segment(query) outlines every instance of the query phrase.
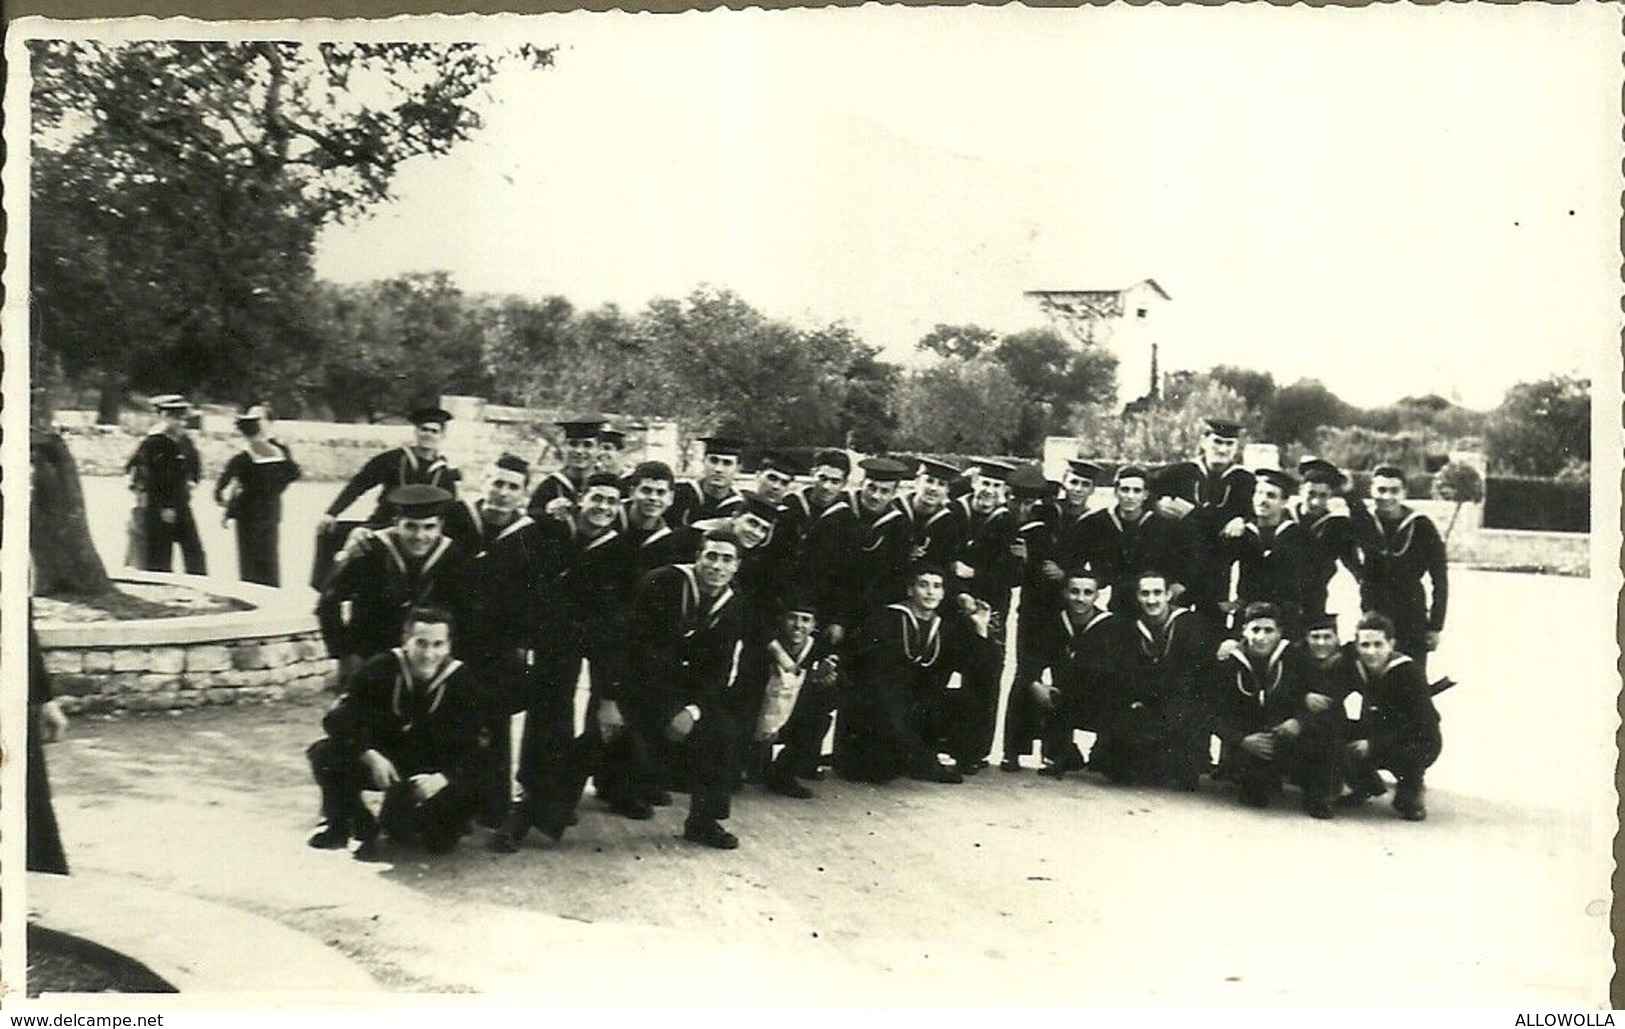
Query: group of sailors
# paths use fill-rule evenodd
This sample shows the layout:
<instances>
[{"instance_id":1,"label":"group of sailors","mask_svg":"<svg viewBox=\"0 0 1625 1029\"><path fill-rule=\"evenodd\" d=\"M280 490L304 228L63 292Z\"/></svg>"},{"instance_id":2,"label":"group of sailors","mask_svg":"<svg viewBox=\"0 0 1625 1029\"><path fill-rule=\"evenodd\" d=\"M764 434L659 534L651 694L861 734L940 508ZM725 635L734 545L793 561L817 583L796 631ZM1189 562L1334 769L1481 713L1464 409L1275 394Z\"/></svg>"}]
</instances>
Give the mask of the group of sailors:
<instances>
[{"instance_id":1,"label":"group of sailors","mask_svg":"<svg viewBox=\"0 0 1625 1029\"><path fill-rule=\"evenodd\" d=\"M186 574L207 575L207 558L191 506L191 493L202 477L202 460L189 430L197 426L199 415L181 394L164 394L151 399L159 418L126 463L125 471L134 499L127 532L126 566L170 572L175 549L180 549ZM222 511L222 523L234 527L240 579L269 586L280 586L279 534L284 490L302 474L287 445L267 435L268 412L263 405L253 405L235 416L235 424L242 445L227 461L215 483L212 496Z\"/></svg>"},{"instance_id":2,"label":"group of sailors","mask_svg":"<svg viewBox=\"0 0 1625 1029\"><path fill-rule=\"evenodd\" d=\"M845 780L881 784L900 777L955 784L990 767L1017 774L1039 746L1038 774L1057 779L1087 770L1111 781L1198 790L1202 775L1236 783L1242 803L1265 807L1291 781L1314 818L1388 792L1380 769L1395 777L1394 811L1408 820L1425 818L1424 774L1440 752L1439 720L1425 666L1443 628L1449 588L1443 543L1429 518L1407 507L1399 468L1372 469L1370 509L1336 466L1310 458L1294 474L1237 465L1239 425L1209 421L1196 457L1157 469L1071 460L1059 484L1034 465L985 461L968 470L931 457L853 459L844 449L820 449L805 468L788 455L710 436L698 481L678 481L667 464L647 460L623 473L617 433L600 417L563 421L563 469L537 479L525 458L505 453L484 470L481 492L457 499L458 474L439 453L450 415L429 407L413 413L414 443L370 460L329 509L321 531L334 537L343 511L370 489L382 488L374 516L336 542L316 613L345 685L309 752L325 819L309 844L376 856L381 836L448 851L478 822L496 851L516 851L532 829L556 841L575 823L587 780L611 812L640 821L687 792L684 839L728 850L739 841L723 824L742 781L804 800L827 764ZM1348 642L1327 610L1329 585L1341 564L1359 581L1362 613ZM579 732L575 695L585 667L590 692ZM1092 507L1097 484L1110 483L1111 503ZM362 799L367 790L384 793L377 815ZM1077 731L1093 734L1086 757Z\"/></svg>"}]
</instances>

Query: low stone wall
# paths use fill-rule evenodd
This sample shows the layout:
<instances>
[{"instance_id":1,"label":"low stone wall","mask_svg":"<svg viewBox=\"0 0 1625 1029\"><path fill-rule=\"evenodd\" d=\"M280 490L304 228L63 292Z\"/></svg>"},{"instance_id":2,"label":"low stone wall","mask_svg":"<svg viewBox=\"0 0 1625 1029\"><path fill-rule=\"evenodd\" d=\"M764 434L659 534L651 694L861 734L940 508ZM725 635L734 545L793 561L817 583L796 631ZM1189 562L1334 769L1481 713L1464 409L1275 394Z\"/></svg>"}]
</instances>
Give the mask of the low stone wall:
<instances>
[{"instance_id":1,"label":"low stone wall","mask_svg":"<svg viewBox=\"0 0 1625 1029\"><path fill-rule=\"evenodd\" d=\"M381 451L411 441L411 427L406 425L371 426L319 423L277 422L273 435L288 446L305 479L311 481L347 481L368 458ZM124 475L126 462L134 454L146 432L145 426L130 425L106 426L59 423L81 475ZM196 493L207 494L231 457L241 449L242 439L231 426L214 426L206 417L204 429L192 435L203 465L203 477ZM305 426L320 426L323 432L309 435L299 430Z\"/></svg>"},{"instance_id":2,"label":"low stone wall","mask_svg":"<svg viewBox=\"0 0 1625 1029\"><path fill-rule=\"evenodd\" d=\"M262 586L182 575L124 570L117 577L123 581L185 585L253 603L253 610L165 619L76 623L38 623L43 660L57 697L66 712L153 711L278 700L321 693L336 686L337 662L328 657L306 595Z\"/></svg>"},{"instance_id":3,"label":"low stone wall","mask_svg":"<svg viewBox=\"0 0 1625 1029\"><path fill-rule=\"evenodd\" d=\"M1539 571L1584 576L1590 575L1590 534L1483 529L1479 531L1459 548L1452 539L1451 560L1478 566L1501 569Z\"/></svg>"},{"instance_id":4,"label":"low stone wall","mask_svg":"<svg viewBox=\"0 0 1625 1029\"><path fill-rule=\"evenodd\" d=\"M166 710L257 701L271 701L320 693L332 687L337 663L328 657L319 633L312 632L245 641L226 641L185 646L59 648L45 651L45 663L61 705L67 713L122 710L141 711Z\"/></svg>"},{"instance_id":5,"label":"low stone wall","mask_svg":"<svg viewBox=\"0 0 1625 1029\"><path fill-rule=\"evenodd\" d=\"M561 466L563 456L556 442L560 432L554 423L564 412L490 405L475 397L445 396L440 401L454 416L443 446L447 458L464 472L467 487L478 489L483 467L507 450L534 462L537 474L545 474ZM276 420L271 435L288 446L306 481L346 481L374 454L412 441L412 426L405 424L371 424ZM95 425L93 412L59 411L54 416L82 475L123 475L127 463L156 418L126 412L118 425ZM201 429L191 434L203 463L203 478L198 491L206 492L242 444L233 416L209 413L201 416ZM678 431L675 423L658 421L629 439L628 460L660 459L682 472L687 467L677 445Z\"/></svg>"}]
</instances>

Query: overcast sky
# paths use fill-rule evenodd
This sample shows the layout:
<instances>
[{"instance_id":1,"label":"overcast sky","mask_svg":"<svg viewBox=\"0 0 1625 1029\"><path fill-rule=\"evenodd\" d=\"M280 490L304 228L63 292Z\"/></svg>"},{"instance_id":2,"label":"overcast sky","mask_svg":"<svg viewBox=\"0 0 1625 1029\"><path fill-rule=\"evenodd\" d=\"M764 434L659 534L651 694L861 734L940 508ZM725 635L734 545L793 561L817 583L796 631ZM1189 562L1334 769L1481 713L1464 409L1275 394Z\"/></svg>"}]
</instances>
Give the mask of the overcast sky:
<instances>
[{"instance_id":1,"label":"overcast sky","mask_svg":"<svg viewBox=\"0 0 1625 1029\"><path fill-rule=\"evenodd\" d=\"M317 270L340 282L444 268L466 290L563 295L583 307L614 300L628 309L708 283L733 289L764 311L808 325L843 320L899 361L935 322L974 322L1005 332L1045 324L1023 289L1116 287L1153 276L1169 291L1164 368L1233 363L1271 370L1279 383L1316 376L1350 401L1368 405L1429 391L1492 407L1511 383L1559 371L1601 372L1618 347L1619 15L1615 6L1400 6L1318 10L1231 4L1221 8L883 9L654 15L572 14L525 21L525 37L562 46L555 69L498 80L483 133L449 157L408 164L398 182L398 201L364 222L325 233Z\"/></svg>"}]
</instances>

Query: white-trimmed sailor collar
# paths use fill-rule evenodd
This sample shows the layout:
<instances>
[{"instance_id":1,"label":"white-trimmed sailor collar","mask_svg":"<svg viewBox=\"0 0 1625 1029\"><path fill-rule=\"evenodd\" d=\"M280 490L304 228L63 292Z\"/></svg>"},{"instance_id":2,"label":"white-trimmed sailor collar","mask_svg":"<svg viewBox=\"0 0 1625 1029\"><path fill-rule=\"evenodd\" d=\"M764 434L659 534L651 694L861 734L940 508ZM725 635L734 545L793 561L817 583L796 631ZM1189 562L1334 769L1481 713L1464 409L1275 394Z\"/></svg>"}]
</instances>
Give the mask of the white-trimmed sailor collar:
<instances>
[{"instance_id":1,"label":"white-trimmed sailor collar","mask_svg":"<svg viewBox=\"0 0 1625 1029\"><path fill-rule=\"evenodd\" d=\"M940 632L943 620L939 615L931 617L919 655L913 652L910 641L912 637L919 632L921 620L907 604L899 602L887 605L889 609L899 611L904 617L906 628L903 639L905 657L912 663L925 667L932 666L940 655Z\"/></svg>"},{"instance_id":2,"label":"white-trimmed sailor collar","mask_svg":"<svg viewBox=\"0 0 1625 1029\"><path fill-rule=\"evenodd\" d=\"M404 575L408 570L406 557L401 551L392 531L386 530L376 534L375 538L379 541L399 571ZM419 574L427 574L452 546L451 538L442 535L435 545L425 556Z\"/></svg>"},{"instance_id":3,"label":"white-trimmed sailor collar","mask_svg":"<svg viewBox=\"0 0 1625 1029\"><path fill-rule=\"evenodd\" d=\"M402 647L391 648L398 662L398 672L392 693L391 708L396 717L404 717L405 713L403 702L405 693L417 686ZM450 657L428 683L422 685L421 689L429 695L428 713L432 713L438 709L444 698L447 680L464 664L458 659Z\"/></svg>"},{"instance_id":4,"label":"white-trimmed sailor collar","mask_svg":"<svg viewBox=\"0 0 1625 1029\"><path fill-rule=\"evenodd\" d=\"M1374 680L1363 662L1356 660L1362 682L1367 683L1383 679L1392 670L1405 664L1412 663L1412 658L1402 653L1394 652L1381 672L1377 674Z\"/></svg>"},{"instance_id":5,"label":"white-trimmed sailor collar","mask_svg":"<svg viewBox=\"0 0 1625 1029\"><path fill-rule=\"evenodd\" d=\"M684 578L681 606L681 612L685 624L702 599L695 566L691 563L675 565ZM714 626L722 610L733 598L734 590L731 583L716 596L701 614L699 619L705 629Z\"/></svg>"}]
</instances>

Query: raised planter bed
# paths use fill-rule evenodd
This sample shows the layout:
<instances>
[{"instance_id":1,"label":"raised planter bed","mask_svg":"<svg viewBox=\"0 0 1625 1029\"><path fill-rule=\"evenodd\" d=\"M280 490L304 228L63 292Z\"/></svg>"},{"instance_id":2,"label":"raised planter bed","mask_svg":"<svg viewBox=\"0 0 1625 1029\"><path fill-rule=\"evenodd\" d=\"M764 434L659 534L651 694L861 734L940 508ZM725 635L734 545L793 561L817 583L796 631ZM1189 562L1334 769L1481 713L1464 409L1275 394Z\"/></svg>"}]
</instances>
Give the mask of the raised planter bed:
<instances>
[{"instance_id":1,"label":"raised planter bed","mask_svg":"<svg viewBox=\"0 0 1625 1029\"><path fill-rule=\"evenodd\" d=\"M120 569L114 575L116 582L190 587L244 602L250 609L174 617L113 621L57 622L42 620L37 626L44 657L57 696L66 712L150 711L279 699L322 692L332 686L337 664L326 655L308 593L186 575Z\"/></svg>"}]
</instances>

